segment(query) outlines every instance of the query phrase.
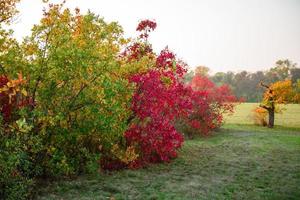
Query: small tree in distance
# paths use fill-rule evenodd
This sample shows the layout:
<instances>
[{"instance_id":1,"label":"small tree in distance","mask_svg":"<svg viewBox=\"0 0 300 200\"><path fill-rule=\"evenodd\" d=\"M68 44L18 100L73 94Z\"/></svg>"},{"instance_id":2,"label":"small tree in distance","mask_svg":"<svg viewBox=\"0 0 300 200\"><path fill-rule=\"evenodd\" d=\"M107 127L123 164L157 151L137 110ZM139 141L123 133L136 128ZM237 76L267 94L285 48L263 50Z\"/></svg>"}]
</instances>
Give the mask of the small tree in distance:
<instances>
[{"instance_id":1,"label":"small tree in distance","mask_svg":"<svg viewBox=\"0 0 300 200\"><path fill-rule=\"evenodd\" d=\"M284 81L279 81L274 83L270 85L267 85L261 81L260 86L266 89L261 104L258 106L260 107L268 111L268 127L273 129L274 125L275 117L275 112L280 110L278 107L279 103L280 104L294 103L296 93L293 89L291 80L286 80Z\"/></svg>"}]
</instances>

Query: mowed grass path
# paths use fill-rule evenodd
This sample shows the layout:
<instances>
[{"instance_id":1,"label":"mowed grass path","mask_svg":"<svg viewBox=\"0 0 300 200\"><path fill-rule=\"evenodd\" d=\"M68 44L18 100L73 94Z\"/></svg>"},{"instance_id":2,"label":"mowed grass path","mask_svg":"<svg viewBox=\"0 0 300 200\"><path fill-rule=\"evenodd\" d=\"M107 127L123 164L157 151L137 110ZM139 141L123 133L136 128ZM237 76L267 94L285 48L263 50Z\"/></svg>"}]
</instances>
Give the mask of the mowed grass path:
<instances>
[{"instance_id":1,"label":"mowed grass path","mask_svg":"<svg viewBox=\"0 0 300 200\"><path fill-rule=\"evenodd\" d=\"M300 199L300 128L286 128L278 127L271 129L249 125L225 125L222 130L207 138L200 138L186 141L177 159L168 164L160 164L150 166L144 169L119 171L108 174L99 173L94 175L84 176L73 180L54 182L42 188L38 199L181 199L273 199Z\"/></svg>"},{"instance_id":2,"label":"mowed grass path","mask_svg":"<svg viewBox=\"0 0 300 200\"><path fill-rule=\"evenodd\" d=\"M275 113L275 125L283 126L288 127L299 127L300 129L300 104L290 104L286 105L281 105L280 107L284 109L281 113ZM253 124L253 119L251 118L252 112L252 110L259 106L259 103L242 103L238 105L237 104L234 114L226 117L226 123L229 124Z\"/></svg>"}]
</instances>

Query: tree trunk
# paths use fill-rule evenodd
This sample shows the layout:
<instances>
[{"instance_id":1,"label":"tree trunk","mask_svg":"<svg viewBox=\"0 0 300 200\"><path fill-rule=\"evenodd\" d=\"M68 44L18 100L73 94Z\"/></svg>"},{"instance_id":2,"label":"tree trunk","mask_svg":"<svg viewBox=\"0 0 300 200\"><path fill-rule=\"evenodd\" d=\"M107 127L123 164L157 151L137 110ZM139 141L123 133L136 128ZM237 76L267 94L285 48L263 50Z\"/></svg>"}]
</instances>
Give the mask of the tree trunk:
<instances>
[{"instance_id":1,"label":"tree trunk","mask_svg":"<svg viewBox=\"0 0 300 200\"><path fill-rule=\"evenodd\" d=\"M266 99L269 105L268 106L264 105L263 106L261 105L259 106L267 110L268 111L269 119L268 127L271 128L275 127L274 126L275 114L275 103L273 94L273 90L270 86L266 85L262 82L260 82L260 85L265 88L267 89L267 95L267 99Z\"/></svg>"},{"instance_id":2,"label":"tree trunk","mask_svg":"<svg viewBox=\"0 0 300 200\"><path fill-rule=\"evenodd\" d=\"M268 126L269 128L273 128L274 126L275 115L274 117L275 113L275 109L269 109L268 111L269 117L269 121Z\"/></svg>"}]
</instances>

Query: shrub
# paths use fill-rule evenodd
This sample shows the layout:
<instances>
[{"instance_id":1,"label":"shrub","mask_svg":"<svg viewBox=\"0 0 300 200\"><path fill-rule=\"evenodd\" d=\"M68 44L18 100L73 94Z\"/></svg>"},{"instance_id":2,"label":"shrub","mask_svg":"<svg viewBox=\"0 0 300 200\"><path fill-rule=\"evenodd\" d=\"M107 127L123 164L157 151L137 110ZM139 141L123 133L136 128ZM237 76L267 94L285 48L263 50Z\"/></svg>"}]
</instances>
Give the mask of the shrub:
<instances>
[{"instance_id":1,"label":"shrub","mask_svg":"<svg viewBox=\"0 0 300 200\"><path fill-rule=\"evenodd\" d=\"M38 173L38 169L33 164L31 158L32 153L37 150L40 150L40 143L37 136L31 134L32 127L29 121L28 123L24 116L25 111L30 104L30 99L26 96L27 92L24 88L25 81L20 73L18 79L12 80L5 75L0 75L0 196L6 199L28 199L30 196L30 190L33 183L32 177Z\"/></svg>"},{"instance_id":2,"label":"shrub","mask_svg":"<svg viewBox=\"0 0 300 200\"><path fill-rule=\"evenodd\" d=\"M156 23L150 20L140 21L137 30L141 32L139 37L132 45L128 46L120 58L133 66L137 67L128 74L129 81L135 85L134 93L131 104L132 115L127 121L129 128L124 134L126 142L122 144L128 148L132 148L133 153L131 155L132 160L125 162L116 156L110 157L103 157L101 161L103 169L116 169L124 167L135 168L144 166L148 163L169 161L177 156L177 151L181 146L183 142L183 136L175 129L174 125L176 118L187 113L187 109L190 109L192 105L189 99L186 95L187 91L182 82L185 71L185 64L180 61L176 60L175 55L166 48L157 57L153 52L151 46L147 41L148 33L156 28ZM147 61L146 67L142 65Z\"/></svg>"},{"instance_id":3,"label":"shrub","mask_svg":"<svg viewBox=\"0 0 300 200\"><path fill-rule=\"evenodd\" d=\"M134 115L130 128L126 131L125 136L129 144L136 146L140 153L139 161L143 163L165 161L169 161L177 155L176 150L181 147L183 140L181 134L177 132L174 126L175 120L189 109L191 105L188 99L185 95L186 91L183 84L180 80L182 76L181 72L184 71L180 62L176 62L174 54L167 49L164 49L157 58L157 59L155 68L145 73L132 76L131 81L136 84L137 89L133 97L132 108Z\"/></svg>"},{"instance_id":4,"label":"shrub","mask_svg":"<svg viewBox=\"0 0 300 200\"><path fill-rule=\"evenodd\" d=\"M255 126L256 125L266 126L268 125L267 120L268 113L267 110L260 107L258 107L253 110L253 114L252 118L253 118Z\"/></svg>"},{"instance_id":5,"label":"shrub","mask_svg":"<svg viewBox=\"0 0 300 200\"><path fill-rule=\"evenodd\" d=\"M74 15L69 9L63 9L63 5L50 5L49 10L45 11L40 23L34 26L31 36L25 39L23 46L27 66L22 69L23 73L30 77L28 81L28 91L36 105L32 110L35 124L35 134L41 135L44 149L37 158L43 169L44 176L52 176L75 175L86 171L86 165L102 153L110 152L114 144L122 140L123 134L127 128L126 119L130 114L129 101L132 92L131 87L127 80L123 78L120 69L120 64L117 59L123 41L121 27L116 23L107 23L99 17L91 13L82 16L77 8ZM102 145L102 152L98 149Z\"/></svg>"},{"instance_id":6,"label":"shrub","mask_svg":"<svg viewBox=\"0 0 300 200\"><path fill-rule=\"evenodd\" d=\"M218 87L211 81L207 77L197 74L192 80L189 86L191 87L189 93L193 106L192 110L187 117L180 118L177 122L177 128L184 133L189 137L193 137L195 135L207 135L213 130L220 127L223 122L223 115L233 113L235 104L237 101L236 97L233 95L229 87L225 85Z\"/></svg>"},{"instance_id":7,"label":"shrub","mask_svg":"<svg viewBox=\"0 0 300 200\"><path fill-rule=\"evenodd\" d=\"M1 76L0 80L2 84L0 97L2 118L1 123L1 161L0 165L1 171L1 180L0 187L5 189L1 195L11 199L15 195L26 198L31 195L32 185L37 177L59 177L75 175L89 171L94 167L90 164L95 162L100 158L100 154L110 154L115 144L119 144L123 139L123 134L127 128L126 119L131 115L130 102L133 87L123 75L118 58L123 41L121 28L116 22L108 23L91 13L82 16L77 8L74 15L69 9L63 9L63 5L50 5L49 9L44 11L44 15L39 24L34 26L31 36L26 38L22 44L10 43L7 50L0 55L1 69L6 76ZM14 77L18 69L26 77L26 91L21 88L17 88L8 95L2 95L10 86L10 80L8 76ZM17 61L21 61L18 65L12 66ZM12 81L12 85L18 83Z\"/></svg>"}]
</instances>

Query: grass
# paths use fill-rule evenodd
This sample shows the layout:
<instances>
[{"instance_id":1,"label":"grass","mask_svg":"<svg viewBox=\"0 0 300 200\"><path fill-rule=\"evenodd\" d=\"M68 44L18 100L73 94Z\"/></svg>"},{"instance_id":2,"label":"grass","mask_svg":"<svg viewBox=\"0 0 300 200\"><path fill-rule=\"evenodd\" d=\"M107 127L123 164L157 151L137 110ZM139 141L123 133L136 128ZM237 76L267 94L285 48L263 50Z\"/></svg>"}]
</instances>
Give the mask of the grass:
<instances>
[{"instance_id":1,"label":"grass","mask_svg":"<svg viewBox=\"0 0 300 200\"><path fill-rule=\"evenodd\" d=\"M284 110L280 113L276 113L275 116L275 125L285 126L288 127L299 127L300 129L300 104L289 104L287 105L281 105L281 106ZM253 120L251 118L251 114L253 109L259 105L258 103L243 103L239 105L237 105L235 112L232 116L227 116L226 119L226 123L229 124L253 124Z\"/></svg>"},{"instance_id":2,"label":"grass","mask_svg":"<svg viewBox=\"0 0 300 200\"><path fill-rule=\"evenodd\" d=\"M82 176L74 180L53 182L42 188L38 199L273 199L300 199L300 128L286 128L278 126L272 129L250 125L244 125L226 124L222 130L207 138L200 138L186 141L177 159L168 164L160 164L150 166L144 169L136 170L128 170L118 171L111 174L98 173L93 175Z\"/></svg>"}]
</instances>

